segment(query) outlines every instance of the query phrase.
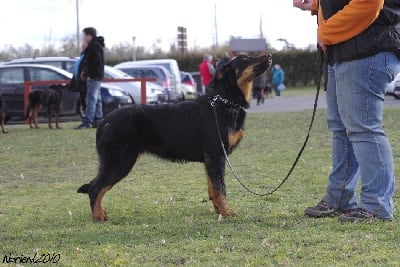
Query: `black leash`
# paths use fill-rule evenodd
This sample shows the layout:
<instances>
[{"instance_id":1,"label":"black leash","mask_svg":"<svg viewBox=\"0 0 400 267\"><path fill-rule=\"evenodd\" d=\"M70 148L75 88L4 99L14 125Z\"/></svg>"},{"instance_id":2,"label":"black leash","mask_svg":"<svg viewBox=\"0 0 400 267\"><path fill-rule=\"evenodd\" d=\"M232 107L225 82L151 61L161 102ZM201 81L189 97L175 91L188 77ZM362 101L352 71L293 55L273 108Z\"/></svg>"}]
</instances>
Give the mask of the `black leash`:
<instances>
[{"instance_id":1,"label":"black leash","mask_svg":"<svg viewBox=\"0 0 400 267\"><path fill-rule=\"evenodd\" d=\"M266 193L258 193L252 190L243 183L241 179L236 172L232 165L230 161L223 142L218 122L218 118L216 110L216 103L221 102L229 106L237 108L242 108L242 107L218 95L213 98L211 102L216 123L217 132L219 137L220 144L224 153L226 160L231 171L234 177L241 186L247 191L252 194L259 196L265 196L270 195L279 190L288 179L294 170L298 163L298 162L308 143L311 132L314 122L317 109L321 86L321 82L322 78L324 63L324 55L320 52L320 62L318 79L317 84L317 88L312 115L305 140L302 146L297 155L295 160L285 178L281 181L279 185L272 190Z\"/></svg>"}]
</instances>

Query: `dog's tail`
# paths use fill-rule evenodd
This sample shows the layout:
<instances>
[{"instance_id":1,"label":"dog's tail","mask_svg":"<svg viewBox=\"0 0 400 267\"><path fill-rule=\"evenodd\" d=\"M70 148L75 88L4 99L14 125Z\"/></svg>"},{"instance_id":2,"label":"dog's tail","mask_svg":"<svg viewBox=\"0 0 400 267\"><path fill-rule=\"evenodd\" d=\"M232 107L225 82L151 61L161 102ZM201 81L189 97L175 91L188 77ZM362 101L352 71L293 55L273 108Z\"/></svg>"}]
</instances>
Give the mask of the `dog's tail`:
<instances>
[{"instance_id":1,"label":"dog's tail","mask_svg":"<svg viewBox=\"0 0 400 267\"><path fill-rule=\"evenodd\" d=\"M90 183L89 184L85 184L80 187L77 191L77 193L88 193L89 189Z\"/></svg>"}]
</instances>

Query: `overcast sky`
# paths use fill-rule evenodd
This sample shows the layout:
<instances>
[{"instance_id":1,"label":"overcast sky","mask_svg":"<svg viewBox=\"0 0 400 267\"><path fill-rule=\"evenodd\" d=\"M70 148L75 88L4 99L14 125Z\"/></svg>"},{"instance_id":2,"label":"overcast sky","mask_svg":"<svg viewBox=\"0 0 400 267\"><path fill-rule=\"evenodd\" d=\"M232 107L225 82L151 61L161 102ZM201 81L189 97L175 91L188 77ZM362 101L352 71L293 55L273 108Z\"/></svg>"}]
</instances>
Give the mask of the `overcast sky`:
<instances>
[{"instance_id":1,"label":"overcast sky","mask_svg":"<svg viewBox=\"0 0 400 267\"><path fill-rule=\"evenodd\" d=\"M292 0L246 0L240 1L222 0L96 0L78 0L80 4L80 27L95 26L101 35L105 37L107 46L124 42L132 42L132 36L136 36L136 45L148 47L159 38L164 48L168 48L175 40L177 32L177 26L183 26L187 28L188 44L190 48L197 46L203 47L212 45L214 33L214 3L217 10L217 22L218 40L220 44L227 41L230 36L240 36L244 38L258 37L260 30L260 15L263 19L262 28L265 36L274 47L279 48L283 45L275 40L283 37L298 47L304 47L315 43L316 18L311 16L310 13L297 10L292 7ZM76 23L75 0L1 0L0 31L0 49L8 43L18 47L28 43L36 47L40 47L48 42L57 44L63 37L76 33Z\"/></svg>"}]
</instances>

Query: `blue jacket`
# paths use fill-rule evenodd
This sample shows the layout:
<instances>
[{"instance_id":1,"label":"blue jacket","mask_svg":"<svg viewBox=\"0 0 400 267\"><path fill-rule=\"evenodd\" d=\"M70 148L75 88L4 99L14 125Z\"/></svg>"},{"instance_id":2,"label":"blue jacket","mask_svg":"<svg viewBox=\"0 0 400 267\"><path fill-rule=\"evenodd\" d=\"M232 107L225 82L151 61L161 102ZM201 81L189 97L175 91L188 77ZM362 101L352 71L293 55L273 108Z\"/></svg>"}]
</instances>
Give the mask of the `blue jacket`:
<instances>
[{"instance_id":1,"label":"blue jacket","mask_svg":"<svg viewBox=\"0 0 400 267\"><path fill-rule=\"evenodd\" d=\"M285 74L283 70L282 69L278 69L272 68L271 72L272 74L272 84L274 85L278 85L284 82L285 76Z\"/></svg>"}]
</instances>

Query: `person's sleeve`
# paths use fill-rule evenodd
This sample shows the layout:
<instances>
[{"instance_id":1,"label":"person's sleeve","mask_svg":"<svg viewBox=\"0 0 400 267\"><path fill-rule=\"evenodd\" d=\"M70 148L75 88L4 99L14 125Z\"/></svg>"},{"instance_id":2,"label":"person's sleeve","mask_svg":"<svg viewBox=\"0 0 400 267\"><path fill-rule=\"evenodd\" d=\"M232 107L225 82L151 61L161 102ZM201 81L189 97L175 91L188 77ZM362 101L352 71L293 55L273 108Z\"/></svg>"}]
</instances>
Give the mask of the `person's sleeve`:
<instances>
[{"instance_id":1,"label":"person's sleeve","mask_svg":"<svg viewBox=\"0 0 400 267\"><path fill-rule=\"evenodd\" d=\"M358 35L367 29L377 18L384 4L384 0L351 0L348 5L328 19L321 22L318 28L318 36L325 45L334 45L348 40Z\"/></svg>"}]
</instances>

